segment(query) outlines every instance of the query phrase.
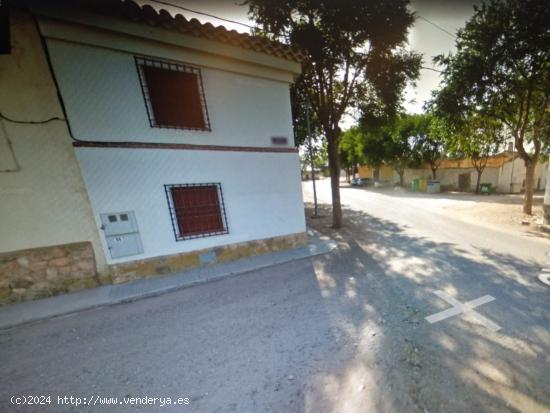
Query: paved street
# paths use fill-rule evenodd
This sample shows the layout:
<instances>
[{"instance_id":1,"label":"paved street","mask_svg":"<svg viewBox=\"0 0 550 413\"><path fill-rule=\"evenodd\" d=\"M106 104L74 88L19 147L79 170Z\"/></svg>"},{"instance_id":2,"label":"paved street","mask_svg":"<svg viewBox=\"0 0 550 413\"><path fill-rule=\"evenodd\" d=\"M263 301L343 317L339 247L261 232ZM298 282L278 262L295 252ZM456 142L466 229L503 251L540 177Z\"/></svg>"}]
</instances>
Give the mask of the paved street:
<instances>
[{"instance_id":1,"label":"paved street","mask_svg":"<svg viewBox=\"0 0 550 413\"><path fill-rule=\"evenodd\" d=\"M95 310L13 329L0 334L1 362L0 411L186 412L343 412L550 412L550 290L535 279L542 268L550 266L550 241L532 234L497 230L436 213L425 199L391 192L344 188L341 195L345 206L346 229L332 234L340 246L335 253L293 262L140 301ZM186 406L51 406L43 409L9 405L9 397L13 394L92 397L153 397L190 398ZM319 200L329 201L328 180L319 184ZM305 183L305 197L309 201L310 189Z\"/></svg>"}]
</instances>

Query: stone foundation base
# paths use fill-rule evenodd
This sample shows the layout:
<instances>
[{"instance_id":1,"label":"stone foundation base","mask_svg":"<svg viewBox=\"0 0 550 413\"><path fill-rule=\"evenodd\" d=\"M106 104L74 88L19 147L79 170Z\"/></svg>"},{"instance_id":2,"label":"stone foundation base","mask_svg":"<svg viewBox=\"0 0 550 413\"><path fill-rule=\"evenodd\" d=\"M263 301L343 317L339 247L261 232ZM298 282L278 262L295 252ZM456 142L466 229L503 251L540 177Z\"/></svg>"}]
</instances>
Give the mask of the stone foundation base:
<instances>
[{"instance_id":1,"label":"stone foundation base","mask_svg":"<svg viewBox=\"0 0 550 413\"><path fill-rule=\"evenodd\" d=\"M282 236L247 242L227 245L204 250L200 250L187 253L159 257L109 266L112 282L116 284L143 278L149 278L169 273L177 272L212 264L237 260L243 258L300 247L307 244L307 233L298 233L293 235Z\"/></svg>"},{"instance_id":2,"label":"stone foundation base","mask_svg":"<svg viewBox=\"0 0 550 413\"><path fill-rule=\"evenodd\" d=\"M91 243L87 242L24 250L0 254L0 305L21 301L28 300L96 287L102 284L118 284L138 279L155 277L161 275L257 255L299 247L307 244L307 235L303 233L289 235L228 245L209 249L118 264L109 266L109 274L97 275L94 254Z\"/></svg>"},{"instance_id":3,"label":"stone foundation base","mask_svg":"<svg viewBox=\"0 0 550 413\"><path fill-rule=\"evenodd\" d=\"M95 287L99 285L96 275L96 266L93 249L90 242L78 243L31 249L0 254L0 305L27 300Z\"/></svg>"}]
</instances>

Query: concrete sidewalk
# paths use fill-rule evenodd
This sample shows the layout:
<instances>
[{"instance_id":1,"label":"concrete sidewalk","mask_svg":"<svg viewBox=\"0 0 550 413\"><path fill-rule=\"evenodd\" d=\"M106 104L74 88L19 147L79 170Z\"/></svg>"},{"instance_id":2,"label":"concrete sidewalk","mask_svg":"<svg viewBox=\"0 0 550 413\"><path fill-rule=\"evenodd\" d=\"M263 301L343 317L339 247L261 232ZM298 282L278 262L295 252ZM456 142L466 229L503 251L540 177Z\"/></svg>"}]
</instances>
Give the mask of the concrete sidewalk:
<instances>
[{"instance_id":1,"label":"concrete sidewalk","mask_svg":"<svg viewBox=\"0 0 550 413\"><path fill-rule=\"evenodd\" d=\"M257 256L226 263L218 264L149 279L144 279L116 285L105 285L97 288L31 301L14 304L0 308L0 330L31 322L68 314L92 308L126 302L157 295L183 288L224 278L295 260L311 257L329 252L336 248L336 243L326 237L312 231L308 231L310 243L304 247Z\"/></svg>"}]
</instances>

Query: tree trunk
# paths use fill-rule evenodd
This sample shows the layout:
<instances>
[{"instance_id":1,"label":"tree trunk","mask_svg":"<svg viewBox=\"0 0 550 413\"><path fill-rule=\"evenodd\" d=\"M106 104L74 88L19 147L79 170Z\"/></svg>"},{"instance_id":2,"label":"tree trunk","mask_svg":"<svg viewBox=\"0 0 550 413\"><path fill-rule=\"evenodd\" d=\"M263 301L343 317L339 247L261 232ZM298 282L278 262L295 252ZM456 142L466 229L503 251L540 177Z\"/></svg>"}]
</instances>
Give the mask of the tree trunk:
<instances>
[{"instance_id":1,"label":"tree trunk","mask_svg":"<svg viewBox=\"0 0 550 413\"><path fill-rule=\"evenodd\" d=\"M536 162L530 161L525 161L526 172L525 185L525 191L524 198L523 211L525 214L532 215L532 210L534 187L534 177Z\"/></svg>"},{"instance_id":2,"label":"tree trunk","mask_svg":"<svg viewBox=\"0 0 550 413\"><path fill-rule=\"evenodd\" d=\"M338 150L338 132L334 131L332 135L327 134L328 148L328 157L331 180L332 202L332 207L333 217L332 228L337 229L342 228L342 214L339 188L340 172Z\"/></svg>"},{"instance_id":3,"label":"tree trunk","mask_svg":"<svg viewBox=\"0 0 550 413\"><path fill-rule=\"evenodd\" d=\"M543 206L543 212L544 224L546 225L550 225L550 162L549 164L548 171L546 179L545 193L544 197Z\"/></svg>"},{"instance_id":4,"label":"tree trunk","mask_svg":"<svg viewBox=\"0 0 550 413\"><path fill-rule=\"evenodd\" d=\"M405 186L404 185L404 171L398 171L400 186L401 187Z\"/></svg>"},{"instance_id":5,"label":"tree trunk","mask_svg":"<svg viewBox=\"0 0 550 413\"><path fill-rule=\"evenodd\" d=\"M481 170L477 170L477 177L475 193L478 194L479 194L480 188L480 184L481 176L483 171Z\"/></svg>"},{"instance_id":6,"label":"tree trunk","mask_svg":"<svg viewBox=\"0 0 550 413\"><path fill-rule=\"evenodd\" d=\"M432 175L432 179L435 180L436 180L436 176L437 168L431 167Z\"/></svg>"}]
</instances>

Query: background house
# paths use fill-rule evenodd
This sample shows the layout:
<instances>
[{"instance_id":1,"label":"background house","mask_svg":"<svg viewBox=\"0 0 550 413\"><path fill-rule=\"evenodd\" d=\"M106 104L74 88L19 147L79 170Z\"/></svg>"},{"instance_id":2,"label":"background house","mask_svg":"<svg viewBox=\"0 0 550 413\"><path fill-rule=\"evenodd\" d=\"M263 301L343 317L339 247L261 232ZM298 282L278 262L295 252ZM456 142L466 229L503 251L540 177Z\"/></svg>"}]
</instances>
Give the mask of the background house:
<instances>
[{"instance_id":1,"label":"background house","mask_svg":"<svg viewBox=\"0 0 550 413\"><path fill-rule=\"evenodd\" d=\"M3 229L0 269L7 302L110 282L119 282L303 244L306 240L298 154L294 148L290 107L289 85L300 72L300 54L283 45L161 12L129 2L109 1L94 2L38 1L12 11L13 50L0 58L1 69L13 75L2 79L1 111L14 119L43 123L21 124L3 119L4 145L12 149L0 175L3 195L0 201L0 217Z\"/></svg>"},{"instance_id":2,"label":"background house","mask_svg":"<svg viewBox=\"0 0 550 413\"><path fill-rule=\"evenodd\" d=\"M521 193L524 189L526 172L523 160L517 155L509 151L505 151L488 159L487 165L482 174L481 183L491 183L496 192L505 193ZM477 173L470 159L444 159L437 171L437 178L440 182L442 190L474 191L476 186ZM422 168L410 169L405 170L404 179L405 185L409 186L413 179L432 179L432 171L426 163ZM546 184L548 163L540 161L535 170L535 190L544 190ZM390 165L383 165L378 168L379 180L399 183L399 177ZM358 177L375 179L375 168L367 166L359 166Z\"/></svg>"}]
</instances>

